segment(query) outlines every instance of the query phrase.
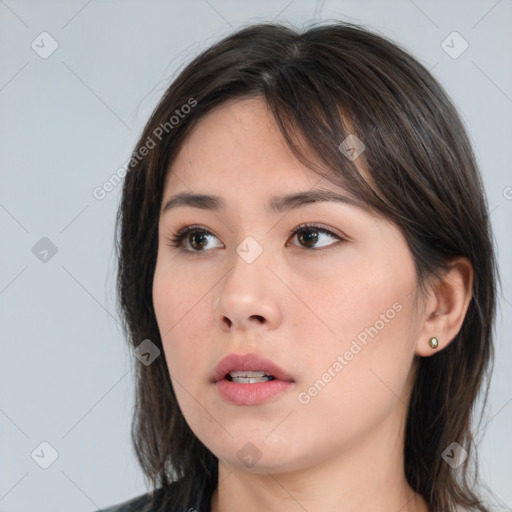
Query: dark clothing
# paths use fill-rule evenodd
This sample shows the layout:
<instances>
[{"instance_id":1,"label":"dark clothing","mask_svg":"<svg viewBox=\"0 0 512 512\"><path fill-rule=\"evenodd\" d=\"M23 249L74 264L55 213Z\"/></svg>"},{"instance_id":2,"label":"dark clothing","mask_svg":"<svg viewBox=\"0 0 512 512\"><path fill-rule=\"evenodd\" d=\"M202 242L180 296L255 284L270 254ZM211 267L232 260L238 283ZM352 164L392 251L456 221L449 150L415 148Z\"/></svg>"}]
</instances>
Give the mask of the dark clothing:
<instances>
[{"instance_id":1,"label":"dark clothing","mask_svg":"<svg viewBox=\"0 0 512 512\"><path fill-rule=\"evenodd\" d=\"M181 480L173 483L165 489L161 487L157 489L130 499L116 505L101 509L95 512L210 512L211 497L215 488L209 488L199 482L195 483L193 488L192 499L185 503L182 494L182 485Z\"/></svg>"}]
</instances>

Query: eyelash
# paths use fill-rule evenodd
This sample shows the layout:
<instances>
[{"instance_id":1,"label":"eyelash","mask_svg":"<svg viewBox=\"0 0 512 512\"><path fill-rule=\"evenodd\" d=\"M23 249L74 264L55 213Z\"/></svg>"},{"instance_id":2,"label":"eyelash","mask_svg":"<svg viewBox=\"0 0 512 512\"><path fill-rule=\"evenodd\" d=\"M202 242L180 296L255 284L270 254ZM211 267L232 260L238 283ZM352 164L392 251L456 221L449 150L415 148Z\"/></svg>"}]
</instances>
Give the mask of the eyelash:
<instances>
[{"instance_id":1,"label":"eyelash","mask_svg":"<svg viewBox=\"0 0 512 512\"><path fill-rule=\"evenodd\" d=\"M201 233L212 234L206 227L199 225L191 225L181 228L179 231L168 238L168 245L176 248L180 248L184 239L191 233ZM305 223L298 226L289 232L289 236L291 237L308 230L315 231L329 236L339 240L340 241L344 241L346 240L329 230L317 225ZM198 250L182 249L187 252L196 253L205 252L205 250L197 251ZM301 247L305 249L316 250L313 248Z\"/></svg>"}]
</instances>

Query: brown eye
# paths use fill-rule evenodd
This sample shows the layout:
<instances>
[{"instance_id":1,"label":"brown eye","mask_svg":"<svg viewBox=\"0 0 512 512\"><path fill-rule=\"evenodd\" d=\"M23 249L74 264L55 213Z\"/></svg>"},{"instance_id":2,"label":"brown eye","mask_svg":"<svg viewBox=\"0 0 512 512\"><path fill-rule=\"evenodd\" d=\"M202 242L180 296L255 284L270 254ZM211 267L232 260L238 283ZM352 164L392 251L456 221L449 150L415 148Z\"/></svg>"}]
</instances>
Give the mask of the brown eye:
<instances>
[{"instance_id":1,"label":"brown eye","mask_svg":"<svg viewBox=\"0 0 512 512\"><path fill-rule=\"evenodd\" d=\"M195 249L196 249L200 250L205 248L208 242L207 237L204 233L205 232L194 232L189 235L188 240L191 246Z\"/></svg>"},{"instance_id":2,"label":"brown eye","mask_svg":"<svg viewBox=\"0 0 512 512\"><path fill-rule=\"evenodd\" d=\"M318 249L327 247L333 244L325 243L327 244L318 245L319 241L328 239L329 238L339 241L344 241L341 237L326 229L318 226L304 224L297 227L296 229L292 231L291 235L296 236L301 246L308 249Z\"/></svg>"},{"instance_id":3,"label":"brown eye","mask_svg":"<svg viewBox=\"0 0 512 512\"><path fill-rule=\"evenodd\" d=\"M314 247L315 244L318 243L319 236L318 232L317 232L313 230L309 229L307 230L303 230L303 231L299 233L298 238L305 246L310 247Z\"/></svg>"},{"instance_id":4,"label":"brown eye","mask_svg":"<svg viewBox=\"0 0 512 512\"><path fill-rule=\"evenodd\" d=\"M193 252L203 252L212 247L208 247L210 237L211 238L217 238L210 231L200 226L186 226L180 230L173 236L169 240L169 245L178 248L183 248L184 251Z\"/></svg>"}]
</instances>

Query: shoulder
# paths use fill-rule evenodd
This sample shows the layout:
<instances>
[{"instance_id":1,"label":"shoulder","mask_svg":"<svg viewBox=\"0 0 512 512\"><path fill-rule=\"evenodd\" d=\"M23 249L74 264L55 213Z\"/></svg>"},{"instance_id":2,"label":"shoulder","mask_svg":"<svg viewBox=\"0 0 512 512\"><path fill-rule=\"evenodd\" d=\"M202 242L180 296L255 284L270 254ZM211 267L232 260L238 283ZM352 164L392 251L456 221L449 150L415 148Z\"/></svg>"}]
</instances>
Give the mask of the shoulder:
<instances>
[{"instance_id":1,"label":"shoulder","mask_svg":"<svg viewBox=\"0 0 512 512\"><path fill-rule=\"evenodd\" d=\"M153 498L159 497L162 492L162 488L145 493L129 499L120 503L107 507L106 506L95 512L152 512L153 508Z\"/></svg>"},{"instance_id":2,"label":"shoulder","mask_svg":"<svg viewBox=\"0 0 512 512\"><path fill-rule=\"evenodd\" d=\"M97 510L96 512L159 512L163 510L168 511L173 510L187 512L195 507L190 507L191 503L184 503L183 492L183 481L179 480L171 483L166 488L161 487L141 495L136 496L117 504ZM209 511L212 490L202 482L193 481L192 501L200 496L201 500L200 505L200 510Z\"/></svg>"}]
</instances>

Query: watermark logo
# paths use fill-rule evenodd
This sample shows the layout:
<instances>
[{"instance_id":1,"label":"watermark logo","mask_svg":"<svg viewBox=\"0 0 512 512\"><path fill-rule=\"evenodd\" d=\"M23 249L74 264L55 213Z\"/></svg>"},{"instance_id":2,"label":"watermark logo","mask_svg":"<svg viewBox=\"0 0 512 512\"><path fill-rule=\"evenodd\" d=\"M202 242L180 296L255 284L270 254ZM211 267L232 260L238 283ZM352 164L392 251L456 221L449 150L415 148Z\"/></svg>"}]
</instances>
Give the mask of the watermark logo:
<instances>
[{"instance_id":1,"label":"watermark logo","mask_svg":"<svg viewBox=\"0 0 512 512\"><path fill-rule=\"evenodd\" d=\"M43 441L32 451L31 456L35 463L39 465L43 469L47 469L56 461L59 456L57 451L49 442Z\"/></svg>"},{"instance_id":2,"label":"watermark logo","mask_svg":"<svg viewBox=\"0 0 512 512\"><path fill-rule=\"evenodd\" d=\"M262 455L261 451L251 442L247 442L237 453L238 458L246 467L251 468L261 459Z\"/></svg>"},{"instance_id":3,"label":"watermark logo","mask_svg":"<svg viewBox=\"0 0 512 512\"><path fill-rule=\"evenodd\" d=\"M48 237L42 237L32 248L32 252L42 263L46 263L52 259L54 255L59 251L57 247Z\"/></svg>"},{"instance_id":4,"label":"watermark logo","mask_svg":"<svg viewBox=\"0 0 512 512\"><path fill-rule=\"evenodd\" d=\"M356 160L365 150L365 146L363 142L354 134L350 134L345 138L343 142L339 144L338 149L343 153L345 157L351 161Z\"/></svg>"},{"instance_id":5,"label":"watermark logo","mask_svg":"<svg viewBox=\"0 0 512 512\"><path fill-rule=\"evenodd\" d=\"M157 358L158 358L161 352L159 348L149 339L145 339L134 351L135 356L146 366L148 366Z\"/></svg>"},{"instance_id":6,"label":"watermark logo","mask_svg":"<svg viewBox=\"0 0 512 512\"><path fill-rule=\"evenodd\" d=\"M31 44L31 48L43 59L47 59L58 49L59 45L57 41L47 32L43 31L33 40Z\"/></svg>"},{"instance_id":7,"label":"watermark logo","mask_svg":"<svg viewBox=\"0 0 512 512\"><path fill-rule=\"evenodd\" d=\"M460 445L456 442L452 442L442 453L442 458L453 468L457 468L465 461L468 456L467 451Z\"/></svg>"},{"instance_id":8,"label":"watermark logo","mask_svg":"<svg viewBox=\"0 0 512 512\"><path fill-rule=\"evenodd\" d=\"M263 250L262 246L251 236L247 236L236 248L237 254L249 264L253 263L258 257L262 254Z\"/></svg>"},{"instance_id":9,"label":"watermark logo","mask_svg":"<svg viewBox=\"0 0 512 512\"><path fill-rule=\"evenodd\" d=\"M456 31L452 31L441 43L441 48L453 59L457 59L466 51L469 46L468 42L463 38L461 34Z\"/></svg>"}]
</instances>

